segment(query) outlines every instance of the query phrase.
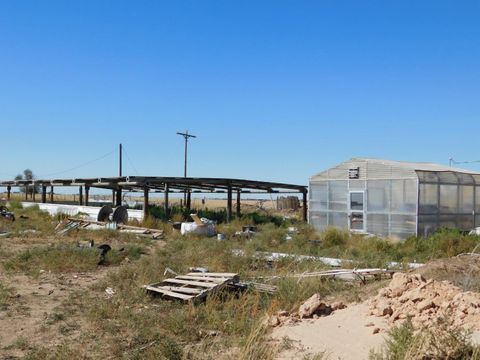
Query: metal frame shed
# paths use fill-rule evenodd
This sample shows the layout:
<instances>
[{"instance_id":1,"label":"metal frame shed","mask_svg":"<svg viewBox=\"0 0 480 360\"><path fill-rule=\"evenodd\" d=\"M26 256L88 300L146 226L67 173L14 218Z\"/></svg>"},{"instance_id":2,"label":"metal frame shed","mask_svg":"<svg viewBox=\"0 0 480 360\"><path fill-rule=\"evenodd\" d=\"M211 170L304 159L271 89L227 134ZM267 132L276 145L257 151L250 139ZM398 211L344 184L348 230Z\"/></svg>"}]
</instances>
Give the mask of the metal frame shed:
<instances>
[{"instance_id":1,"label":"metal frame shed","mask_svg":"<svg viewBox=\"0 0 480 360\"><path fill-rule=\"evenodd\" d=\"M88 206L89 198L89 192L91 188L111 189L115 205L120 206L122 191L135 192L144 192L144 216L148 217L149 193L164 193L164 205L167 214L169 209L169 193L188 193L186 207L190 208L191 193L227 193L227 220L231 219L232 215L233 193L236 193L236 215L240 215L241 194L269 194L276 193L303 194L303 215L305 222L307 218L307 186L299 185L241 179L221 178L168 177L148 176L121 176L119 177L85 178L68 179L30 180L14 180L0 181L0 186L7 187L7 196L9 200L12 187L26 187L41 186L41 200L44 204L47 200L47 188L50 188L50 202L53 202L53 195L54 187L63 186L79 187L79 204ZM31 191L31 197L35 202L35 192ZM25 194L26 200L30 192L26 191Z\"/></svg>"},{"instance_id":2,"label":"metal frame shed","mask_svg":"<svg viewBox=\"0 0 480 360\"><path fill-rule=\"evenodd\" d=\"M405 238L411 235L425 235L444 227L468 230L480 225L480 173L436 164L393 161L367 158L354 158L311 177L309 184L309 222L320 230L330 226L383 236Z\"/></svg>"}]
</instances>

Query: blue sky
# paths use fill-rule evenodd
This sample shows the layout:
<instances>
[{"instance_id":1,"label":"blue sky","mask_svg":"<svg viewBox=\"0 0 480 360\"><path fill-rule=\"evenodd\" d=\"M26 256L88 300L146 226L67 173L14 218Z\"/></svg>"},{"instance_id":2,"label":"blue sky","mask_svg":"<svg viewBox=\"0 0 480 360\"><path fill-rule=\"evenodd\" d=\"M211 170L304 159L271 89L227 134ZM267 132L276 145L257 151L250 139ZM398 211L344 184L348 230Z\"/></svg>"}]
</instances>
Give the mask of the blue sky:
<instances>
[{"instance_id":1,"label":"blue sky","mask_svg":"<svg viewBox=\"0 0 480 360\"><path fill-rule=\"evenodd\" d=\"M247 178L306 184L309 176L351 157L363 156L402 160L447 163L451 156L458 160L479 160L480 114L480 1L206 1L20 1L0 0L0 95L1 155L0 178L10 178L29 166L39 177L58 178L113 176L117 174L116 151L119 142L123 143L128 155L124 162L124 174L181 176L183 171L183 141L175 132L187 129L199 137L190 143L190 176ZM71 171L65 171L109 153L105 158ZM480 163L466 166L480 171Z\"/></svg>"}]
</instances>

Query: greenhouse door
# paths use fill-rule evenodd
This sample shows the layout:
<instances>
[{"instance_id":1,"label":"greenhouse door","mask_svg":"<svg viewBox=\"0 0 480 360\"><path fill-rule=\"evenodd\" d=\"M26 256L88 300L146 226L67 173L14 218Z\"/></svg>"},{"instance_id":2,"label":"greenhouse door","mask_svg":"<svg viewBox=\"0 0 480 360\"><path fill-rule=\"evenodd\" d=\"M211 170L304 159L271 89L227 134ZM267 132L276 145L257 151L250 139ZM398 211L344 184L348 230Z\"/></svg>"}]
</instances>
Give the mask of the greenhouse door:
<instances>
[{"instance_id":1,"label":"greenhouse door","mask_svg":"<svg viewBox=\"0 0 480 360\"><path fill-rule=\"evenodd\" d=\"M353 191L355 192L350 192L349 197L349 229L353 231L357 231L361 232L365 231L365 222L364 199L364 191Z\"/></svg>"}]
</instances>

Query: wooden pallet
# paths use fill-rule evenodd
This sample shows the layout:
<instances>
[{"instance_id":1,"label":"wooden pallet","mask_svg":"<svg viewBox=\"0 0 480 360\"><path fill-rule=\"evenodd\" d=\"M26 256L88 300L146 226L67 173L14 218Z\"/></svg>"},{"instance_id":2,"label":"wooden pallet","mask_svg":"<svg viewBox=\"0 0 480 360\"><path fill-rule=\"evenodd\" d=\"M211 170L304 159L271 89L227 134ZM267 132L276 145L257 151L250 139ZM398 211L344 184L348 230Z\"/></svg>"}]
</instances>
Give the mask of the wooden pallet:
<instances>
[{"instance_id":1,"label":"wooden pallet","mask_svg":"<svg viewBox=\"0 0 480 360\"><path fill-rule=\"evenodd\" d=\"M167 298L178 299L187 302L197 302L209 295L220 290L229 285L240 281L237 273L201 273L193 272L185 275L180 275L173 278L166 279L158 283L144 286L147 291L159 294Z\"/></svg>"}]
</instances>

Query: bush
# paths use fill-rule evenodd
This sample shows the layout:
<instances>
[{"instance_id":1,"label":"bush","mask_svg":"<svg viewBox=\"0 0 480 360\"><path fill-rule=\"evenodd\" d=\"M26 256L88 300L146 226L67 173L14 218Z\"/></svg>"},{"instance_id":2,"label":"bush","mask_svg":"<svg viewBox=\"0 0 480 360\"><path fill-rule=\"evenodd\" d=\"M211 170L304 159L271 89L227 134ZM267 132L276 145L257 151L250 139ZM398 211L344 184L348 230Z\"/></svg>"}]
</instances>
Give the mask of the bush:
<instances>
[{"instance_id":1,"label":"bush","mask_svg":"<svg viewBox=\"0 0 480 360\"><path fill-rule=\"evenodd\" d=\"M370 351L370 360L412 360L435 359L480 359L480 347L471 344L470 339L470 333L462 328L449 328L446 321L441 321L433 326L424 328L417 331L413 326L409 319L402 325L394 328L389 331L385 346L383 350L379 352Z\"/></svg>"},{"instance_id":2,"label":"bush","mask_svg":"<svg viewBox=\"0 0 480 360\"><path fill-rule=\"evenodd\" d=\"M186 220L190 218L190 214L196 214L201 218L203 217L219 223L227 223L227 213L225 209L209 210L211 209L190 209L190 210L176 206L170 207L170 213L168 218L163 207L152 205L149 208L149 212L152 217L165 221L169 219L176 219L180 218ZM272 215L262 214L255 212L247 213L241 216L241 219L246 219L251 224L255 225L271 223L275 224L277 226L281 226L285 224L285 220L281 217Z\"/></svg>"},{"instance_id":3,"label":"bush","mask_svg":"<svg viewBox=\"0 0 480 360\"><path fill-rule=\"evenodd\" d=\"M341 246L346 245L347 242L350 236L348 232L336 229L337 228L329 227L323 232L322 239L322 244L324 247Z\"/></svg>"}]
</instances>

